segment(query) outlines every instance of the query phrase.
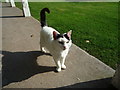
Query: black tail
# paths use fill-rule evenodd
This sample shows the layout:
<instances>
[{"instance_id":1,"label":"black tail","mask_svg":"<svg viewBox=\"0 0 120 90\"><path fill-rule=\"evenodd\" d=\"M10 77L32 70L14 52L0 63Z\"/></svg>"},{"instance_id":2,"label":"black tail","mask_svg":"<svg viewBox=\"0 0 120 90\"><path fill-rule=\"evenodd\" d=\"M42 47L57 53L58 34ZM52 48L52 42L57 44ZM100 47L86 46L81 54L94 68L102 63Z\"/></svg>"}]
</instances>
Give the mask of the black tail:
<instances>
[{"instance_id":1,"label":"black tail","mask_svg":"<svg viewBox=\"0 0 120 90\"><path fill-rule=\"evenodd\" d=\"M46 21L46 17L45 12L50 13L50 10L47 8L43 8L40 13L41 22L40 20L42 28L43 26L47 25Z\"/></svg>"}]
</instances>

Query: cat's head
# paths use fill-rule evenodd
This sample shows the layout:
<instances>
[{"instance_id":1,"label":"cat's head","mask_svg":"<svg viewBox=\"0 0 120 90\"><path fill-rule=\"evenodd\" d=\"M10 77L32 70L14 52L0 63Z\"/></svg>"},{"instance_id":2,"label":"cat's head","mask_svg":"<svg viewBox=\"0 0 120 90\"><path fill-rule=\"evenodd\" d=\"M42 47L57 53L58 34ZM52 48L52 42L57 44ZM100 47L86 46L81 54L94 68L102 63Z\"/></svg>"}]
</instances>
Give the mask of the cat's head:
<instances>
[{"instance_id":1,"label":"cat's head","mask_svg":"<svg viewBox=\"0 0 120 90\"><path fill-rule=\"evenodd\" d=\"M63 50L69 49L72 43L71 37L72 31L71 29L69 32L63 34L59 34L55 31L53 31L53 37L56 43L56 45L57 43L59 47Z\"/></svg>"}]
</instances>

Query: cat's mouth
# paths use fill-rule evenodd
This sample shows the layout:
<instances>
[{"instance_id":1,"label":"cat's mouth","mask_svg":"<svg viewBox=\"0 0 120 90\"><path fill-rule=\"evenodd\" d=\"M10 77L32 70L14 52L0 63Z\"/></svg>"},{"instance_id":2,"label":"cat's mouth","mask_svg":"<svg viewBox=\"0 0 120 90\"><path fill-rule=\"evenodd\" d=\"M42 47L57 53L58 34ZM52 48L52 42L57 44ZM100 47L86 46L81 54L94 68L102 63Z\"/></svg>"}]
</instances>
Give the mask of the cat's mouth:
<instances>
[{"instance_id":1,"label":"cat's mouth","mask_svg":"<svg viewBox=\"0 0 120 90\"><path fill-rule=\"evenodd\" d=\"M66 48L67 47L63 46L63 50L66 50Z\"/></svg>"}]
</instances>

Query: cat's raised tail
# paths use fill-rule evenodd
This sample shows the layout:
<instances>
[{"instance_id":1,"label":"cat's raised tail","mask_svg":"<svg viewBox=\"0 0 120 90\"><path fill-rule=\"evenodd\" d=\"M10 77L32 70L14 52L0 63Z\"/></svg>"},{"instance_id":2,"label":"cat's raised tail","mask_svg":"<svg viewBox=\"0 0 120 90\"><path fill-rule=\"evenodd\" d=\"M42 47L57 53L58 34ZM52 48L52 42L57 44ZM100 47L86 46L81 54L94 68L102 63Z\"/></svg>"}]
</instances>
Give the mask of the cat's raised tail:
<instances>
[{"instance_id":1,"label":"cat's raised tail","mask_svg":"<svg viewBox=\"0 0 120 90\"><path fill-rule=\"evenodd\" d=\"M47 8L43 8L40 13L40 17L41 21L40 19L41 25L43 27L47 25L45 12L50 13L50 10Z\"/></svg>"}]
</instances>

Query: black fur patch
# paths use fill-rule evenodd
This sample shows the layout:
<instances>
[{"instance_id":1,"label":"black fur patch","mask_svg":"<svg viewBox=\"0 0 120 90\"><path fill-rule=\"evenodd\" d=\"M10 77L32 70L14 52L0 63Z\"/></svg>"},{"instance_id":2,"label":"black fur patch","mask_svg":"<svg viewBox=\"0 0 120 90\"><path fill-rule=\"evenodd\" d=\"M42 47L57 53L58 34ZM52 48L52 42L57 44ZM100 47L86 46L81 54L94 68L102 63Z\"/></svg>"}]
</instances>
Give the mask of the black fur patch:
<instances>
[{"instance_id":1,"label":"black fur patch","mask_svg":"<svg viewBox=\"0 0 120 90\"><path fill-rule=\"evenodd\" d=\"M57 36L57 40L59 38L63 38L63 35L59 34Z\"/></svg>"},{"instance_id":2,"label":"black fur patch","mask_svg":"<svg viewBox=\"0 0 120 90\"><path fill-rule=\"evenodd\" d=\"M66 33L64 36L64 37L69 40L70 40L70 39Z\"/></svg>"},{"instance_id":3,"label":"black fur patch","mask_svg":"<svg viewBox=\"0 0 120 90\"><path fill-rule=\"evenodd\" d=\"M64 34L60 35L62 34L58 34L57 37L57 39L62 38L63 38L63 35L66 39L70 40L70 39L67 34L62 35Z\"/></svg>"}]
</instances>

